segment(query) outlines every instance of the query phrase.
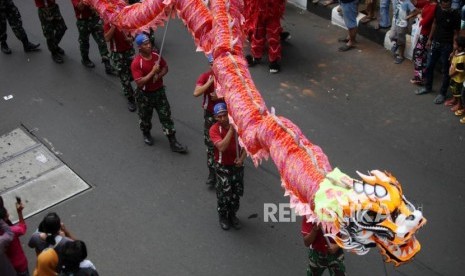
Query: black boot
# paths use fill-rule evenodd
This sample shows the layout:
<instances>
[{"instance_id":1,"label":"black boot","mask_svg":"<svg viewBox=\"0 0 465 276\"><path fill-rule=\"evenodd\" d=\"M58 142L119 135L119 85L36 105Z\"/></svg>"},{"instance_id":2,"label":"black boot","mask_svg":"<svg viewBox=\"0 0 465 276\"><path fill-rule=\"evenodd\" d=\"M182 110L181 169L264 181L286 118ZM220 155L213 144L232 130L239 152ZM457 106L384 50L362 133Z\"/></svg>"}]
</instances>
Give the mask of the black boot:
<instances>
[{"instance_id":1,"label":"black boot","mask_svg":"<svg viewBox=\"0 0 465 276\"><path fill-rule=\"evenodd\" d=\"M60 47L57 47L56 51L59 55L64 56L65 55L65 51Z\"/></svg>"},{"instance_id":2,"label":"black boot","mask_svg":"<svg viewBox=\"0 0 465 276\"><path fill-rule=\"evenodd\" d=\"M39 48L40 44L38 43L39 44L34 44L30 42L27 40L23 42L23 47L25 52L32 52L41 50Z\"/></svg>"},{"instance_id":3,"label":"black boot","mask_svg":"<svg viewBox=\"0 0 465 276\"><path fill-rule=\"evenodd\" d=\"M206 182L206 186L207 184L210 188L214 188L216 181L216 174L214 169L210 168L209 169L209 174L208 178Z\"/></svg>"},{"instance_id":4,"label":"black boot","mask_svg":"<svg viewBox=\"0 0 465 276\"><path fill-rule=\"evenodd\" d=\"M7 41L2 41L1 44L1 51L5 54L11 54L12 52L7 43L5 42Z\"/></svg>"},{"instance_id":5,"label":"black boot","mask_svg":"<svg viewBox=\"0 0 465 276\"><path fill-rule=\"evenodd\" d=\"M105 69L106 74L110 75L117 76L117 73L112 66L109 60L108 59L104 59L103 61L102 59L102 63L104 63Z\"/></svg>"},{"instance_id":6,"label":"black boot","mask_svg":"<svg viewBox=\"0 0 465 276\"><path fill-rule=\"evenodd\" d=\"M53 61L59 64L65 63L64 62L63 58L60 54L56 53L52 53L52 57Z\"/></svg>"},{"instance_id":7,"label":"black boot","mask_svg":"<svg viewBox=\"0 0 465 276\"><path fill-rule=\"evenodd\" d=\"M168 135L169 143L170 143L170 147L173 152L184 153L188 152L187 151L187 147L179 143L176 139L175 134L170 134L172 135Z\"/></svg>"},{"instance_id":8,"label":"black boot","mask_svg":"<svg viewBox=\"0 0 465 276\"><path fill-rule=\"evenodd\" d=\"M87 57L86 57L82 59L81 62L85 67L90 68L94 68L95 66L95 64Z\"/></svg>"},{"instance_id":9,"label":"black boot","mask_svg":"<svg viewBox=\"0 0 465 276\"><path fill-rule=\"evenodd\" d=\"M220 215L219 217L219 221L220 227L224 230L229 230L230 228L230 223L228 219L227 220L227 216L224 216Z\"/></svg>"},{"instance_id":10,"label":"black boot","mask_svg":"<svg viewBox=\"0 0 465 276\"><path fill-rule=\"evenodd\" d=\"M233 213L231 212L228 217L229 219L230 225L237 230L241 228L241 224L239 220L236 216L235 213Z\"/></svg>"},{"instance_id":11,"label":"black boot","mask_svg":"<svg viewBox=\"0 0 465 276\"><path fill-rule=\"evenodd\" d=\"M145 144L150 145L148 146L152 146L154 142L154 141L150 133L151 132L143 132L143 135Z\"/></svg>"},{"instance_id":12,"label":"black boot","mask_svg":"<svg viewBox=\"0 0 465 276\"><path fill-rule=\"evenodd\" d=\"M127 106L129 111L132 112L136 111L137 109L137 108L134 97L130 96L132 97L128 97L128 101Z\"/></svg>"}]
</instances>

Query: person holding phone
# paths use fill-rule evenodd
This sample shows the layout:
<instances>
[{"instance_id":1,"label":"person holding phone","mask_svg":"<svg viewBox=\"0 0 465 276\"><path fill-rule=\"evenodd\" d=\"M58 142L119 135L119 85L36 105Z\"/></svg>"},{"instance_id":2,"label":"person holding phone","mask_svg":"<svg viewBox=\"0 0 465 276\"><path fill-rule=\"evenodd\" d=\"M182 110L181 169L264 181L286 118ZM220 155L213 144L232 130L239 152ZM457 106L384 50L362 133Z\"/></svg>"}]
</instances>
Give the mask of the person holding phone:
<instances>
[{"instance_id":1,"label":"person holding phone","mask_svg":"<svg viewBox=\"0 0 465 276\"><path fill-rule=\"evenodd\" d=\"M6 255L10 261L14 268L18 276L29 276L28 262L25 254L21 245L19 237L24 235L27 230L27 226L24 220L22 210L24 209L24 205L21 203L21 199L18 197L16 197L16 209L18 216L19 220L17 224L13 225L9 218L9 214L6 208L3 206L0 207L0 219L3 219L10 228L10 229L13 234L13 239L10 244L6 248Z\"/></svg>"}]
</instances>

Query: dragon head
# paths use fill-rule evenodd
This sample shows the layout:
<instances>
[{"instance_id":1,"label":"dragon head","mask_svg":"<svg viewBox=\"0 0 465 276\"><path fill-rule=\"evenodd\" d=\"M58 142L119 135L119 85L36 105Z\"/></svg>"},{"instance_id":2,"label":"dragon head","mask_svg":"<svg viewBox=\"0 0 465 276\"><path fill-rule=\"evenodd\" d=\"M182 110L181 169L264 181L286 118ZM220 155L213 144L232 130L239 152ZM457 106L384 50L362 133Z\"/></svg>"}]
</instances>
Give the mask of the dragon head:
<instances>
[{"instance_id":1,"label":"dragon head","mask_svg":"<svg viewBox=\"0 0 465 276\"><path fill-rule=\"evenodd\" d=\"M342 247L358 254L366 254L371 247L378 246L386 262L392 262L397 266L408 261L420 250L421 246L414 236L417 230L427 222L420 211L404 197L401 186L397 180L392 175L376 170L371 171L369 175L358 173L362 180L355 180L337 170L335 174L328 174L326 183L321 186L322 190L317 192L317 196L324 197L326 201L330 201L332 196L342 208L333 208L335 204L326 204L326 210L331 209L318 215L319 219L330 228L329 235ZM319 205L316 211L322 209Z\"/></svg>"}]
</instances>

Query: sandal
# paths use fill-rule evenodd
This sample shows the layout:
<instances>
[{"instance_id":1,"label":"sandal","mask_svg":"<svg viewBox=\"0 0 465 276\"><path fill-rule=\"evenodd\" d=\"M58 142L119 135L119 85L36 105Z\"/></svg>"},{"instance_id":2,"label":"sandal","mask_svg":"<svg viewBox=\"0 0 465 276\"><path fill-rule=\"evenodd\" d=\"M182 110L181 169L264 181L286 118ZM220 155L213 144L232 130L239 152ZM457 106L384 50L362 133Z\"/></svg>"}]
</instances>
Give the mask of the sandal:
<instances>
[{"instance_id":1,"label":"sandal","mask_svg":"<svg viewBox=\"0 0 465 276\"><path fill-rule=\"evenodd\" d=\"M404 57L396 56L394 63L396 64L400 64L406 59Z\"/></svg>"},{"instance_id":2,"label":"sandal","mask_svg":"<svg viewBox=\"0 0 465 276\"><path fill-rule=\"evenodd\" d=\"M450 110L453 112L457 112L455 111L462 110L463 109L461 105L459 104L454 105Z\"/></svg>"},{"instance_id":3,"label":"sandal","mask_svg":"<svg viewBox=\"0 0 465 276\"><path fill-rule=\"evenodd\" d=\"M465 117L464 117L460 119L460 123L465 124Z\"/></svg>"},{"instance_id":4,"label":"sandal","mask_svg":"<svg viewBox=\"0 0 465 276\"><path fill-rule=\"evenodd\" d=\"M411 79L410 78L410 82L413 84L418 85L422 85L423 83L423 81L416 77L415 77Z\"/></svg>"},{"instance_id":5,"label":"sandal","mask_svg":"<svg viewBox=\"0 0 465 276\"><path fill-rule=\"evenodd\" d=\"M321 5L325 6L328 6L332 4L336 4L338 2L335 0L328 0L322 3L324 4Z\"/></svg>"},{"instance_id":6,"label":"sandal","mask_svg":"<svg viewBox=\"0 0 465 276\"><path fill-rule=\"evenodd\" d=\"M386 27L378 25L373 28L376 30L381 30L386 29L386 30L391 28L391 26L386 26Z\"/></svg>"},{"instance_id":7,"label":"sandal","mask_svg":"<svg viewBox=\"0 0 465 276\"><path fill-rule=\"evenodd\" d=\"M337 49L341 52L345 52L354 48L356 47L352 45L348 45L346 44L342 46Z\"/></svg>"},{"instance_id":8,"label":"sandal","mask_svg":"<svg viewBox=\"0 0 465 276\"><path fill-rule=\"evenodd\" d=\"M460 109L454 112L456 113L453 113L457 116L461 116L465 114L465 109Z\"/></svg>"},{"instance_id":9,"label":"sandal","mask_svg":"<svg viewBox=\"0 0 465 276\"><path fill-rule=\"evenodd\" d=\"M376 17L374 17L364 16L361 20L360 18L360 23L364 24L368 24L367 23L376 19Z\"/></svg>"}]
</instances>

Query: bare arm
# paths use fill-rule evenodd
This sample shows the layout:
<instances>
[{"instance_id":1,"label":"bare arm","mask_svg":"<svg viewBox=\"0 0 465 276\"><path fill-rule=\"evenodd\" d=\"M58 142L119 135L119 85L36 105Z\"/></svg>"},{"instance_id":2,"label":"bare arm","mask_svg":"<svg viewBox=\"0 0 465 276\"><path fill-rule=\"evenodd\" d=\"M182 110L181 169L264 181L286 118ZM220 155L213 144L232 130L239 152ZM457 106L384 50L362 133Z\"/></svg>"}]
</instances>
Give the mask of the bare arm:
<instances>
[{"instance_id":1,"label":"bare arm","mask_svg":"<svg viewBox=\"0 0 465 276\"><path fill-rule=\"evenodd\" d=\"M216 143L215 142L215 147L221 152L225 151L229 145L234 135L234 129L231 125L225 137L220 141Z\"/></svg>"},{"instance_id":2,"label":"bare arm","mask_svg":"<svg viewBox=\"0 0 465 276\"><path fill-rule=\"evenodd\" d=\"M320 228L319 226L315 225L309 233L303 237L304 243L306 247L309 247L315 240L318 233L318 231Z\"/></svg>"},{"instance_id":3,"label":"bare arm","mask_svg":"<svg viewBox=\"0 0 465 276\"><path fill-rule=\"evenodd\" d=\"M111 25L110 29L106 32L104 33L104 37L105 41L109 41L113 38L115 31L115 26Z\"/></svg>"},{"instance_id":4,"label":"bare arm","mask_svg":"<svg viewBox=\"0 0 465 276\"><path fill-rule=\"evenodd\" d=\"M212 84L213 86L214 79L213 75L211 75L206 83L202 85L197 85L195 88L193 95L195 97L197 97L204 94L209 88Z\"/></svg>"},{"instance_id":5,"label":"bare arm","mask_svg":"<svg viewBox=\"0 0 465 276\"><path fill-rule=\"evenodd\" d=\"M63 223L61 223L61 225L60 234L66 237L71 239L72 240L76 240L76 237L67 229Z\"/></svg>"},{"instance_id":6,"label":"bare arm","mask_svg":"<svg viewBox=\"0 0 465 276\"><path fill-rule=\"evenodd\" d=\"M245 150L242 150L241 155L235 160L235 164L237 167L241 167L242 166L245 159L247 155Z\"/></svg>"},{"instance_id":7,"label":"bare arm","mask_svg":"<svg viewBox=\"0 0 465 276\"><path fill-rule=\"evenodd\" d=\"M414 17L421 13L421 10L417 9L414 9L407 17L406 15L406 20L410 20L409 19Z\"/></svg>"},{"instance_id":8,"label":"bare arm","mask_svg":"<svg viewBox=\"0 0 465 276\"><path fill-rule=\"evenodd\" d=\"M141 88L146 85L149 81L153 81L155 75L159 73L160 71L159 65L155 64L152 69L148 74L143 77L136 80L135 81L137 87Z\"/></svg>"}]
</instances>

